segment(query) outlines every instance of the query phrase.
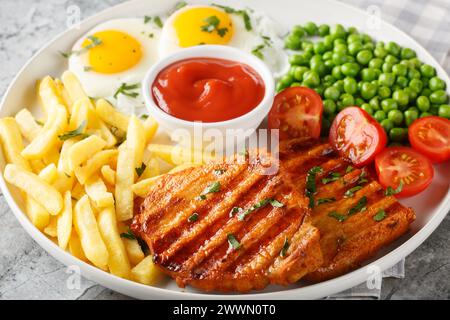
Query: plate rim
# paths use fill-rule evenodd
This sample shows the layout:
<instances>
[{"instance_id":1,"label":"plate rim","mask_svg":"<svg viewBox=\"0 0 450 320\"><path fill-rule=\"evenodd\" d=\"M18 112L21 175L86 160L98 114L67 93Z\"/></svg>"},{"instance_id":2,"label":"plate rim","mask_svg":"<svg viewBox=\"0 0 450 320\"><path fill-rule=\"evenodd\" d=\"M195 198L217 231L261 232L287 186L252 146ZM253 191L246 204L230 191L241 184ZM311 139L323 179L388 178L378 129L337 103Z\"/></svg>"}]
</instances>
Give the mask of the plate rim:
<instances>
[{"instance_id":1,"label":"plate rim","mask_svg":"<svg viewBox=\"0 0 450 320\"><path fill-rule=\"evenodd\" d=\"M26 214L20 208L14 199L1 173L0 176L0 188L8 205L18 221L28 234L35 241L48 253L66 266L80 266L81 275L86 278L110 289L136 298L145 299L155 298L160 299L202 299L213 300L218 298L227 300L248 299L316 299L331 295L359 284L367 280L371 267L376 266L384 270L394 265L420 246L440 224L450 209L450 188L435 211L437 211L430 220L410 238L385 255L370 263L344 275L323 282L302 287L271 292L258 292L235 294L192 292L177 291L160 287L144 285L133 281L121 278L97 268L76 258L49 239L31 223ZM50 46L65 36L77 27L72 27L63 31L51 39L34 54L28 60L19 70L7 88L0 103L0 110L2 110L9 95L18 80L32 62ZM431 61L445 77L446 82L450 83L449 77L438 61L420 43L397 27L381 18L381 22L401 33L402 37L406 38L422 49L427 61ZM140 3L144 0L129 0L101 10L79 22L79 26L87 24L101 16L118 9L131 6L135 3ZM363 15L368 15L365 11L357 7L335 0L323 0L358 12Z\"/></svg>"}]
</instances>

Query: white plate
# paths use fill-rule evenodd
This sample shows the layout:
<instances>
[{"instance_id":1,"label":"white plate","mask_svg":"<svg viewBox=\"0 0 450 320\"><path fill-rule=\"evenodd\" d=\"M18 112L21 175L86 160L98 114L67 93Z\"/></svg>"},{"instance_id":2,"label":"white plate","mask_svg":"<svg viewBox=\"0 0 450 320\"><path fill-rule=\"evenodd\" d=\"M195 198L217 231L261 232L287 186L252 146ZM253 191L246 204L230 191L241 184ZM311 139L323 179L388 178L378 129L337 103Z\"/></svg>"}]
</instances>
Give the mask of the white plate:
<instances>
[{"instance_id":1,"label":"white plate","mask_svg":"<svg viewBox=\"0 0 450 320\"><path fill-rule=\"evenodd\" d=\"M306 286L300 283L287 288L272 286L261 292L254 292L244 295L207 294L188 288L183 290L178 288L173 281L168 281L158 287L151 287L121 279L78 260L62 250L33 226L23 212L23 202L17 190L5 184L2 176L0 180L0 185L6 200L17 218L25 229L47 252L66 265L76 265L80 267L82 275L104 286L130 296L143 299L198 299L202 298L215 299L309 299L323 297L349 288L365 281L370 273L369 266L376 266L383 270L390 267L412 252L434 231L450 209L450 194L449 190L450 162L436 167L435 177L430 187L418 196L402 201L405 205L413 207L417 214L417 219L412 225L409 233L386 248L364 266L341 277L318 284ZM66 69L66 62L57 51L67 51L77 39L98 23L114 18L161 14L171 9L177 0L134 0L108 9L82 22L79 28L74 28L63 33L36 54L17 75L4 96L0 109L0 117L13 115L25 106L32 107L36 105L35 82L47 74L58 76ZM287 28L293 25L311 21L330 24L340 23L346 26L354 26L379 40L387 41L391 40L415 50L421 60L436 67L439 76L450 85L450 80L445 72L424 48L400 30L382 21L378 30L368 30L366 22L371 21L366 12L331 0L279 0L275 1L247 0L244 5L265 12ZM216 1L190 0L196 3L206 3L217 2L238 8L244 1L231 0L225 1ZM3 172L4 162L1 155L0 167Z\"/></svg>"}]
</instances>

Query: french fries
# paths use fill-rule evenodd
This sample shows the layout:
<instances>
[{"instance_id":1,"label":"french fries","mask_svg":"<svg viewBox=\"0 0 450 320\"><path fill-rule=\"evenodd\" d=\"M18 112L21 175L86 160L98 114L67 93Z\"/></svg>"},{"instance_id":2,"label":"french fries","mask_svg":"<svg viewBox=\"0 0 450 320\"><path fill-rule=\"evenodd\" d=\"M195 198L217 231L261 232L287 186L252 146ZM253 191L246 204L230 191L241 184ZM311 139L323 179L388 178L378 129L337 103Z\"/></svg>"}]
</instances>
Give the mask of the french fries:
<instances>
[{"instance_id":1,"label":"french fries","mask_svg":"<svg viewBox=\"0 0 450 320\"><path fill-rule=\"evenodd\" d=\"M126 250L130 263L134 266L140 263L145 257L144 253L141 247L136 239L131 239L123 238L122 240L125 246Z\"/></svg>"},{"instance_id":2,"label":"french fries","mask_svg":"<svg viewBox=\"0 0 450 320\"><path fill-rule=\"evenodd\" d=\"M115 176L116 174L114 170L108 165L105 165L101 167L101 171L103 179L109 184L113 186L115 185Z\"/></svg>"},{"instance_id":3,"label":"french fries","mask_svg":"<svg viewBox=\"0 0 450 320\"><path fill-rule=\"evenodd\" d=\"M169 163L175 165L179 165L183 164L187 162L190 163L201 164L206 162L210 160L216 159L211 155L207 153L200 150L189 149L184 147L167 145L155 144L149 144L146 149L151 152L155 156L156 156Z\"/></svg>"},{"instance_id":4,"label":"french fries","mask_svg":"<svg viewBox=\"0 0 450 320\"><path fill-rule=\"evenodd\" d=\"M86 182L85 187L86 194L87 194L96 207L101 208L110 207L114 207L114 199L112 194L107 191L107 187L99 176L93 176Z\"/></svg>"},{"instance_id":5,"label":"french fries","mask_svg":"<svg viewBox=\"0 0 450 320\"><path fill-rule=\"evenodd\" d=\"M82 248L81 242L75 230L72 230L72 234L69 240L68 248L69 246L69 251L72 255L81 260L85 262L89 262Z\"/></svg>"},{"instance_id":6,"label":"french fries","mask_svg":"<svg viewBox=\"0 0 450 320\"><path fill-rule=\"evenodd\" d=\"M73 216L72 209L72 200L70 191L66 191L64 194L64 209L58 217L57 222L57 232L58 246L65 250L69 242L72 231Z\"/></svg>"},{"instance_id":7,"label":"french fries","mask_svg":"<svg viewBox=\"0 0 450 320\"><path fill-rule=\"evenodd\" d=\"M158 282L162 277L162 272L154 265L152 256L148 256L143 260L130 271L134 280L143 284L148 285L154 284Z\"/></svg>"},{"instance_id":8,"label":"french fries","mask_svg":"<svg viewBox=\"0 0 450 320\"><path fill-rule=\"evenodd\" d=\"M99 99L96 103L96 111L100 118L106 123L120 130L124 133L127 131L129 122L129 117L119 112L107 101L103 99Z\"/></svg>"},{"instance_id":9,"label":"french fries","mask_svg":"<svg viewBox=\"0 0 450 320\"><path fill-rule=\"evenodd\" d=\"M75 175L80 183L82 184L86 183L86 180L104 166L117 161L118 150L104 150L97 153L88 160L84 166L80 167L79 166L75 168Z\"/></svg>"},{"instance_id":10,"label":"french fries","mask_svg":"<svg viewBox=\"0 0 450 320\"><path fill-rule=\"evenodd\" d=\"M146 143L146 135L144 127L136 116L131 116L130 119L128 128L127 133L127 138L126 142L127 146L133 154L134 162L134 167L136 168L141 167L144 150Z\"/></svg>"},{"instance_id":11,"label":"french fries","mask_svg":"<svg viewBox=\"0 0 450 320\"><path fill-rule=\"evenodd\" d=\"M133 216L133 203L134 199L133 195L132 186L134 181L135 169L134 152L128 148L127 142L119 147L119 151L117 163L115 194L116 206L116 214L118 221L125 221L131 219Z\"/></svg>"},{"instance_id":12,"label":"french fries","mask_svg":"<svg viewBox=\"0 0 450 320\"><path fill-rule=\"evenodd\" d=\"M29 141L31 141L37 136L38 136L42 129L43 128L39 125L38 125L30 111L29 112L27 109L23 109L17 113L15 117L15 119L23 136Z\"/></svg>"},{"instance_id":13,"label":"french fries","mask_svg":"<svg viewBox=\"0 0 450 320\"><path fill-rule=\"evenodd\" d=\"M109 255L105 244L100 234L96 219L91 207L88 196L86 195L79 200L77 202L74 209L74 223L75 229L80 239L82 249L88 260L92 262L96 266L104 270L107 270Z\"/></svg>"},{"instance_id":14,"label":"french fries","mask_svg":"<svg viewBox=\"0 0 450 320\"><path fill-rule=\"evenodd\" d=\"M30 166L28 162L21 154L23 150L23 143L20 132L19 128L14 118L4 118L0 120L0 140L2 144L5 157L7 162L15 164L21 166L27 170L30 170Z\"/></svg>"},{"instance_id":15,"label":"french fries","mask_svg":"<svg viewBox=\"0 0 450 320\"><path fill-rule=\"evenodd\" d=\"M106 143L103 139L95 135L93 135L76 143L69 149L67 153L69 168L70 172L74 172L79 166L105 147Z\"/></svg>"},{"instance_id":16,"label":"french fries","mask_svg":"<svg viewBox=\"0 0 450 320\"><path fill-rule=\"evenodd\" d=\"M45 78L40 81L38 88L38 92L41 99L44 111L48 116L52 114L60 105L66 108L64 99L59 95L59 91L55 82L50 76L46 76Z\"/></svg>"},{"instance_id":17,"label":"french fries","mask_svg":"<svg viewBox=\"0 0 450 320\"><path fill-rule=\"evenodd\" d=\"M50 223L50 215L48 211L40 204L36 201L30 196L29 195L25 195L25 200L26 212L28 217L35 227L42 231L43 231L46 226Z\"/></svg>"}]
</instances>

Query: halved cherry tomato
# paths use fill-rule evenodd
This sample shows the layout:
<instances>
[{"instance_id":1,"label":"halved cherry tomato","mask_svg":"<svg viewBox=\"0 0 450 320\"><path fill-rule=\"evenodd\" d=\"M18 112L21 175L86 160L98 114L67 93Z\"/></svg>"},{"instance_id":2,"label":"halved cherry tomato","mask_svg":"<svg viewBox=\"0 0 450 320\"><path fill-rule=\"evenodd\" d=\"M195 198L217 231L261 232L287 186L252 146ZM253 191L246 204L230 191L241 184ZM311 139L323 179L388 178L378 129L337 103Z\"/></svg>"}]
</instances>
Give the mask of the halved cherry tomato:
<instances>
[{"instance_id":1,"label":"halved cherry tomato","mask_svg":"<svg viewBox=\"0 0 450 320\"><path fill-rule=\"evenodd\" d=\"M297 86L288 88L276 95L272 108L268 116L268 125L269 129L279 129L280 139L308 137L315 138L320 138L323 107L322 99L319 94L310 88Z\"/></svg>"},{"instance_id":2,"label":"halved cherry tomato","mask_svg":"<svg viewBox=\"0 0 450 320\"><path fill-rule=\"evenodd\" d=\"M330 129L329 140L333 148L343 157L349 160L356 166L361 167L371 162L374 158L385 146L387 142L387 136L380 124L365 111L357 107L347 107L339 113L334 120Z\"/></svg>"},{"instance_id":3,"label":"halved cherry tomato","mask_svg":"<svg viewBox=\"0 0 450 320\"><path fill-rule=\"evenodd\" d=\"M380 184L385 188L391 187L395 189L399 186L401 181L403 186L401 191L395 196L402 197L406 197L415 195L426 189L431 182L434 174L434 171L430 159L409 147L395 146L397 147L388 147L375 157L375 166Z\"/></svg>"},{"instance_id":4,"label":"halved cherry tomato","mask_svg":"<svg viewBox=\"0 0 450 320\"><path fill-rule=\"evenodd\" d=\"M450 159L450 120L436 116L427 116L427 117L416 119L411 125L408 130L409 140L413 148L431 159L431 161L435 163L444 162Z\"/></svg>"}]
</instances>

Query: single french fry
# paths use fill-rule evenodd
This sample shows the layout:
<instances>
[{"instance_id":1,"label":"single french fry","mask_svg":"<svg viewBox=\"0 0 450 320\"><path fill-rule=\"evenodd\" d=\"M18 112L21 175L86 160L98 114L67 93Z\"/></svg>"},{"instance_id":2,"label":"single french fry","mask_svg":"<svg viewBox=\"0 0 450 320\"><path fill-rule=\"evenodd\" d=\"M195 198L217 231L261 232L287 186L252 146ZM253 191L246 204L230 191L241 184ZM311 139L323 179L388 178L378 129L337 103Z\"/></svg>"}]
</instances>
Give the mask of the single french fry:
<instances>
[{"instance_id":1,"label":"single french fry","mask_svg":"<svg viewBox=\"0 0 450 320\"><path fill-rule=\"evenodd\" d=\"M57 176L54 182L53 181L53 186L62 194L63 194L67 191L71 191L72 190L75 179L74 177L69 175L66 173L59 170L57 170Z\"/></svg>"},{"instance_id":2,"label":"single french fry","mask_svg":"<svg viewBox=\"0 0 450 320\"><path fill-rule=\"evenodd\" d=\"M70 191L66 191L64 194L64 207L61 213L57 218L57 233L58 245L64 250L65 250L69 242L72 231L73 216L72 211L72 200Z\"/></svg>"},{"instance_id":3,"label":"single french fry","mask_svg":"<svg viewBox=\"0 0 450 320\"><path fill-rule=\"evenodd\" d=\"M103 179L109 184L113 186L115 185L115 178L116 172L108 165L104 165L103 167L102 165L101 171Z\"/></svg>"},{"instance_id":4,"label":"single french fry","mask_svg":"<svg viewBox=\"0 0 450 320\"><path fill-rule=\"evenodd\" d=\"M89 108L91 104L89 98L83 98L75 101L70 118L69 125L69 130L75 130L80 127L84 122L86 125L83 132L85 132L88 123L89 115Z\"/></svg>"},{"instance_id":5,"label":"single french fry","mask_svg":"<svg viewBox=\"0 0 450 320\"><path fill-rule=\"evenodd\" d=\"M50 221L48 225L44 228L43 232L50 237L53 238L57 237L57 220L58 216L50 216Z\"/></svg>"},{"instance_id":6,"label":"single french fry","mask_svg":"<svg viewBox=\"0 0 450 320\"><path fill-rule=\"evenodd\" d=\"M122 238L122 240L124 244L126 249L127 255L132 266L134 266L140 263L145 257L144 253L141 247L136 239L132 239Z\"/></svg>"},{"instance_id":7,"label":"single french fry","mask_svg":"<svg viewBox=\"0 0 450 320\"><path fill-rule=\"evenodd\" d=\"M25 194L26 213L28 217L35 227L36 226L39 230L43 231L45 227L47 227L50 222L50 215L48 211L40 204L34 200L31 196Z\"/></svg>"},{"instance_id":8,"label":"single french fry","mask_svg":"<svg viewBox=\"0 0 450 320\"><path fill-rule=\"evenodd\" d=\"M113 274L120 277L128 279L130 275L131 268L125 247L121 239L118 229L115 213L113 207L108 207L101 211L98 216L98 223L101 235L106 245L109 255L108 263L109 271Z\"/></svg>"},{"instance_id":9,"label":"single french fry","mask_svg":"<svg viewBox=\"0 0 450 320\"><path fill-rule=\"evenodd\" d=\"M40 171L39 176L41 178L45 181L50 184L53 184L58 176L58 173L55 165L54 164L50 164Z\"/></svg>"},{"instance_id":10,"label":"single french fry","mask_svg":"<svg viewBox=\"0 0 450 320\"><path fill-rule=\"evenodd\" d=\"M17 165L9 164L5 167L4 176L6 181L14 185L29 195L46 209L47 209L50 214L57 215L61 210L63 205L63 201L60 193L52 186L36 175L28 171Z\"/></svg>"},{"instance_id":11,"label":"single french fry","mask_svg":"<svg viewBox=\"0 0 450 320\"><path fill-rule=\"evenodd\" d=\"M81 84L75 75L75 74L70 71L65 71L67 72L64 72L61 78L63 84L66 89L69 96L71 100L75 102L76 101L83 98L88 98Z\"/></svg>"},{"instance_id":12,"label":"single french fry","mask_svg":"<svg viewBox=\"0 0 450 320\"><path fill-rule=\"evenodd\" d=\"M99 99L96 103L96 111L99 117L106 123L111 126L115 127L125 133L127 132L129 121L129 117L126 115L116 110L109 102L104 99Z\"/></svg>"},{"instance_id":13,"label":"single french fry","mask_svg":"<svg viewBox=\"0 0 450 320\"><path fill-rule=\"evenodd\" d=\"M143 260L131 270L133 280L146 285L150 285L155 284L163 278L163 273L157 268L153 262L153 256L148 256Z\"/></svg>"},{"instance_id":14,"label":"single french fry","mask_svg":"<svg viewBox=\"0 0 450 320\"><path fill-rule=\"evenodd\" d=\"M73 199L78 200L82 198L85 194L85 191L83 186L79 183L75 183L75 184L72 189L72 197Z\"/></svg>"},{"instance_id":15,"label":"single french fry","mask_svg":"<svg viewBox=\"0 0 450 320\"><path fill-rule=\"evenodd\" d=\"M102 269L106 270L107 268L109 256L106 246L100 234L96 219L93 212L87 195L84 195L76 204L74 210L74 223L75 229L80 238L82 248L86 256L93 264Z\"/></svg>"},{"instance_id":16,"label":"single french fry","mask_svg":"<svg viewBox=\"0 0 450 320\"><path fill-rule=\"evenodd\" d=\"M19 127L21 133L24 137L26 139L30 142L37 136L39 135L42 129L42 126L38 125L33 116L29 110L24 108L16 114L15 119Z\"/></svg>"},{"instance_id":17,"label":"single french fry","mask_svg":"<svg viewBox=\"0 0 450 320\"><path fill-rule=\"evenodd\" d=\"M69 149L67 153L69 167L73 172L79 166L105 147L106 144L104 140L99 137L95 135L92 135L76 143Z\"/></svg>"},{"instance_id":18,"label":"single french fry","mask_svg":"<svg viewBox=\"0 0 450 320\"><path fill-rule=\"evenodd\" d=\"M60 142L58 136L63 133L67 125L67 112L65 108L60 105L49 115L49 118L41 132L25 149L21 152L22 156L28 159L41 159L50 151Z\"/></svg>"},{"instance_id":19,"label":"single french fry","mask_svg":"<svg viewBox=\"0 0 450 320\"><path fill-rule=\"evenodd\" d=\"M150 187L155 184L155 183L160 176L156 176L154 177L148 178L140 181L132 185L132 189L133 193L140 197L145 197L148 193Z\"/></svg>"},{"instance_id":20,"label":"single french fry","mask_svg":"<svg viewBox=\"0 0 450 320\"><path fill-rule=\"evenodd\" d=\"M157 144L148 144L147 148L153 155L158 157L171 164L176 165L180 165L187 162L201 164L207 161L215 159L212 156L200 150L193 150L186 148L178 146L165 145Z\"/></svg>"},{"instance_id":21,"label":"single french fry","mask_svg":"<svg viewBox=\"0 0 450 320\"><path fill-rule=\"evenodd\" d=\"M41 80L39 84L38 90L38 94L41 99L44 111L47 116L51 115L59 106L63 106L65 110L66 108L65 102L60 95L54 80L49 76L47 76Z\"/></svg>"},{"instance_id":22,"label":"single french fry","mask_svg":"<svg viewBox=\"0 0 450 320\"><path fill-rule=\"evenodd\" d=\"M68 247L69 245L69 251L72 255L81 260L85 262L89 262L83 250L80 239L75 231L76 230L72 230L71 237L70 236Z\"/></svg>"},{"instance_id":23,"label":"single french fry","mask_svg":"<svg viewBox=\"0 0 450 320\"><path fill-rule=\"evenodd\" d=\"M134 162L134 167L136 168L141 167L144 150L146 143L146 135L144 127L140 121L135 115L130 117L129 124L127 131L127 138L126 143L128 147L133 154Z\"/></svg>"},{"instance_id":24,"label":"single french fry","mask_svg":"<svg viewBox=\"0 0 450 320\"><path fill-rule=\"evenodd\" d=\"M114 199L112 194L107 191L107 187L99 176L96 175L91 177L86 181L85 188L86 193L89 197L94 203L96 207L101 208L110 207L114 207Z\"/></svg>"},{"instance_id":25,"label":"single french fry","mask_svg":"<svg viewBox=\"0 0 450 320\"><path fill-rule=\"evenodd\" d=\"M31 170L30 164L28 162L21 154L23 150L23 143L19 128L14 118L4 118L0 120L0 139L3 149L4 154L7 162L15 164L21 166L27 170Z\"/></svg>"},{"instance_id":26,"label":"single french fry","mask_svg":"<svg viewBox=\"0 0 450 320\"><path fill-rule=\"evenodd\" d=\"M41 170L45 168L45 163L40 159L31 159L33 160L29 160L29 163L33 172L33 173L38 174Z\"/></svg>"},{"instance_id":27,"label":"single french fry","mask_svg":"<svg viewBox=\"0 0 450 320\"><path fill-rule=\"evenodd\" d=\"M146 140L147 144L150 143L156 133L158 128L158 124L154 118L150 116L143 122L144 129L145 127L146 136Z\"/></svg>"},{"instance_id":28,"label":"single french fry","mask_svg":"<svg viewBox=\"0 0 450 320\"><path fill-rule=\"evenodd\" d=\"M87 160L86 164L81 167L79 166L75 167L75 175L80 183L82 184L86 183L86 180L98 171L105 165L109 164L116 161L118 153L118 150L104 150L99 152L94 155L88 160Z\"/></svg>"},{"instance_id":29,"label":"single french fry","mask_svg":"<svg viewBox=\"0 0 450 320\"><path fill-rule=\"evenodd\" d=\"M160 166L158 160L154 158L149 159L151 160L145 161L144 159L144 162L146 165L145 169L141 175L138 179L138 181L141 181L149 178L154 177L160 174Z\"/></svg>"},{"instance_id":30,"label":"single french fry","mask_svg":"<svg viewBox=\"0 0 450 320\"><path fill-rule=\"evenodd\" d=\"M57 165L59 161L60 156L60 152L59 152L61 144L61 143L59 140L56 145L50 150L46 153L42 160L43 160L44 164L47 166L51 164Z\"/></svg>"},{"instance_id":31,"label":"single french fry","mask_svg":"<svg viewBox=\"0 0 450 320\"><path fill-rule=\"evenodd\" d=\"M78 141L76 138L72 138L68 139L63 142L60 154L58 161L57 169L67 174L68 175L72 175L73 171L72 173L68 160L68 152L73 145Z\"/></svg>"},{"instance_id":32,"label":"single french fry","mask_svg":"<svg viewBox=\"0 0 450 320\"><path fill-rule=\"evenodd\" d=\"M135 168L134 155L133 151L128 148L127 142L119 147L119 151L117 163L115 196L116 204L116 214L118 221L125 221L131 219L133 216L133 194L132 187L134 180Z\"/></svg>"},{"instance_id":33,"label":"single french fry","mask_svg":"<svg viewBox=\"0 0 450 320\"><path fill-rule=\"evenodd\" d=\"M65 106L67 107L69 112L73 111L72 110L73 102L70 97L64 85L60 79L55 79L54 81L59 97L61 97L64 102Z\"/></svg>"},{"instance_id":34,"label":"single french fry","mask_svg":"<svg viewBox=\"0 0 450 320\"><path fill-rule=\"evenodd\" d=\"M188 162L184 163L175 167L168 172L171 173L175 173L184 170L188 168L199 166L199 164L192 163Z\"/></svg>"}]
</instances>

